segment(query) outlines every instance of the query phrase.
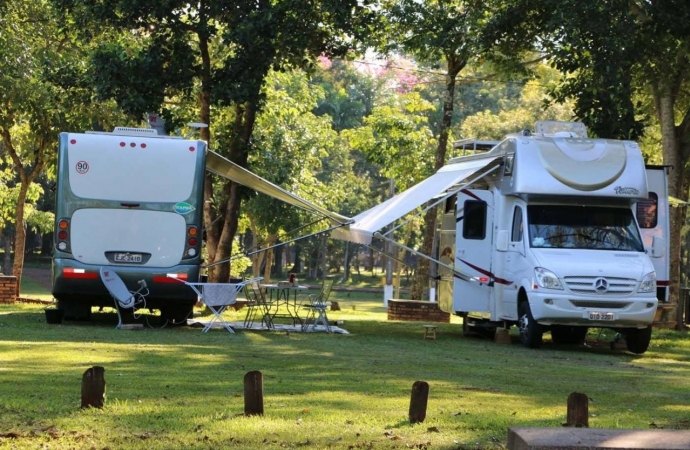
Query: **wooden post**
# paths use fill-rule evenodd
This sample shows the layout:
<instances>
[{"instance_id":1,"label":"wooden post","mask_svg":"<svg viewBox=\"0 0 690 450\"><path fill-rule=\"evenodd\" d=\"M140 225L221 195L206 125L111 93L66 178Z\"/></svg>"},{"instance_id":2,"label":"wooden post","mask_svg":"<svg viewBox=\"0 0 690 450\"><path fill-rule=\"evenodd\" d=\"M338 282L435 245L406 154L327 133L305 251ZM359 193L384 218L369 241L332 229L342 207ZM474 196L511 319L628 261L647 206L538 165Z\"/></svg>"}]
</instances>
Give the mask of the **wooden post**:
<instances>
[{"instance_id":1,"label":"wooden post","mask_svg":"<svg viewBox=\"0 0 690 450\"><path fill-rule=\"evenodd\" d=\"M412 387L409 411L409 420L411 424L417 423L421 423L425 420L429 390L429 386L427 382L423 381L416 381Z\"/></svg>"},{"instance_id":2,"label":"wooden post","mask_svg":"<svg viewBox=\"0 0 690 450\"><path fill-rule=\"evenodd\" d=\"M588 428L588 395L581 393L573 392L568 396L567 403L567 422L563 426L576 427L583 427Z\"/></svg>"},{"instance_id":3,"label":"wooden post","mask_svg":"<svg viewBox=\"0 0 690 450\"><path fill-rule=\"evenodd\" d=\"M263 416L264 412L263 399L263 377L261 371L250 371L245 374L244 379L244 412L246 416L259 415Z\"/></svg>"},{"instance_id":4,"label":"wooden post","mask_svg":"<svg viewBox=\"0 0 690 450\"><path fill-rule=\"evenodd\" d=\"M104 377L104 367L98 366L94 366L85 371L82 378L81 389L81 408L86 408L90 407L99 408L103 407L105 399L105 389L106 383Z\"/></svg>"}]
</instances>

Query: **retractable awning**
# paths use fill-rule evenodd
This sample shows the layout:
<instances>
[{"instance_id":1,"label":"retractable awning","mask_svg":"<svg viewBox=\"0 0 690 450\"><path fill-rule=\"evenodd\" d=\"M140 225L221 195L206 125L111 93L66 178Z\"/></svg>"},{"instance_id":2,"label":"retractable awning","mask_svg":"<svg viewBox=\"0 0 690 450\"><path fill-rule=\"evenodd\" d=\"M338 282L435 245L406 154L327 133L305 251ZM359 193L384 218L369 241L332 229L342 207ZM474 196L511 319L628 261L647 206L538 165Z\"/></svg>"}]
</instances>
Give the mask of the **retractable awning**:
<instances>
[{"instance_id":1,"label":"retractable awning","mask_svg":"<svg viewBox=\"0 0 690 450\"><path fill-rule=\"evenodd\" d=\"M206 163L206 170L267 195L292 205L328 218L335 224L342 224L350 222L350 218L341 215L327 210L304 199L290 192L285 190L242 167L234 163L213 151L207 150Z\"/></svg>"},{"instance_id":2,"label":"retractable awning","mask_svg":"<svg viewBox=\"0 0 690 450\"><path fill-rule=\"evenodd\" d=\"M497 168L500 157L490 157L450 164L443 167L435 174L407 190L368 210L354 217L351 224L332 231L331 236L337 239L363 244L370 244L375 233L399 219L430 200L483 170L489 172Z\"/></svg>"}]
</instances>

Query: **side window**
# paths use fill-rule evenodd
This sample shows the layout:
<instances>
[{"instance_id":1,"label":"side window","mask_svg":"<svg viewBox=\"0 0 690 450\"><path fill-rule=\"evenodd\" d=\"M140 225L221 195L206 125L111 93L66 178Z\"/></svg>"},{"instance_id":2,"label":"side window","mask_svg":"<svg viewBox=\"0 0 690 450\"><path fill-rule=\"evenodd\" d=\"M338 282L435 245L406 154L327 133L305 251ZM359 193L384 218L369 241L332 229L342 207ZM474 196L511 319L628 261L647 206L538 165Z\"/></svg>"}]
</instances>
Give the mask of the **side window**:
<instances>
[{"instance_id":1,"label":"side window","mask_svg":"<svg viewBox=\"0 0 690 450\"><path fill-rule=\"evenodd\" d=\"M636 214L640 228L656 228L658 221L658 210L657 206L658 202L658 194L651 192L649 194L649 198L638 202Z\"/></svg>"},{"instance_id":2,"label":"side window","mask_svg":"<svg viewBox=\"0 0 690 450\"><path fill-rule=\"evenodd\" d=\"M523 227L522 208L517 205L514 209L513 221L512 226L511 242L521 242L523 238Z\"/></svg>"},{"instance_id":3,"label":"side window","mask_svg":"<svg viewBox=\"0 0 690 450\"><path fill-rule=\"evenodd\" d=\"M468 200L464 202L464 210L463 229L462 233L464 239L472 239L481 240L485 238L486 234L487 204L482 201Z\"/></svg>"}]
</instances>

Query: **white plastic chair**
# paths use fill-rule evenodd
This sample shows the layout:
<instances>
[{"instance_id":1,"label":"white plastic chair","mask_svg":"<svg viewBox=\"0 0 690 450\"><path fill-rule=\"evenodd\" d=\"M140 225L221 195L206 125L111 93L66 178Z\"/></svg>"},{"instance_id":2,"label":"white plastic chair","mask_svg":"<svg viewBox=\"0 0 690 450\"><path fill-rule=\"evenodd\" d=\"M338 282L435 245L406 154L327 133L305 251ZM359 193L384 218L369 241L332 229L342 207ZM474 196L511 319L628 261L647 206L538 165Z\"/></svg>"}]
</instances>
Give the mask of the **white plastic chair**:
<instances>
[{"instance_id":1,"label":"white plastic chair","mask_svg":"<svg viewBox=\"0 0 690 450\"><path fill-rule=\"evenodd\" d=\"M147 286L144 280L137 281L140 287L137 291L130 291L122 280L112 268L104 267L100 267L100 276L106 288L114 299L115 307L118 317L118 324L116 328L120 329L123 325L122 321L122 317L120 309L132 309L134 314L136 314L136 309L145 308L145 298L149 293Z\"/></svg>"},{"instance_id":2,"label":"white plastic chair","mask_svg":"<svg viewBox=\"0 0 690 450\"><path fill-rule=\"evenodd\" d=\"M228 307L236 303L237 294L242 290L245 285L254 280L248 280L238 283L213 283L189 282L180 280L192 288L203 302L214 315L201 332L206 332L211 329L214 323L219 322L229 333L234 333L232 327L223 319L222 314Z\"/></svg>"}]
</instances>

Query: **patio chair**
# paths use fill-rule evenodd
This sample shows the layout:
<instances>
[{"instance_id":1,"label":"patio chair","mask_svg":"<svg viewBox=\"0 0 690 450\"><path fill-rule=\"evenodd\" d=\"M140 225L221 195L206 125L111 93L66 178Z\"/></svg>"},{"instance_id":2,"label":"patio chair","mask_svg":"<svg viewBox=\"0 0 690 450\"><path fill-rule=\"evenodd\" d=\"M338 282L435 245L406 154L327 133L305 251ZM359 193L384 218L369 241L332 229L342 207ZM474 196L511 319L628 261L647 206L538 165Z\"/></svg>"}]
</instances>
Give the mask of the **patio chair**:
<instances>
[{"instance_id":1,"label":"patio chair","mask_svg":"<svg viewBox=\"0 0 690 450\"><path fill-rule=\"evenodd\" d=\"M221 283L183 282L192 288L197 294L201 300L213 314L212 318L204 327L202 332L207 332L212 328L214 323L218 322L229 332L234 334L234 329L222 318L222 313L230 306L235 305L237 295L251 280L247 280L239 283Z\"/></svg>"},{"instance_id":2,"label":"patio chair","mask_svg":"<svg viewBox=\"0 0 690 450\"><path fill-rule=\"evenodd\" d=\"M327 332L331 332L326 311L331 306L331 302L328 301L333 285L333 280L326 279L323 282L320 292L317 294L313 294L309 295L309 304L302 306L307 312L303 327L303 331L315 331L318 324L322 324Z\"/></svg>"},{"instance_id":3,"label":"patio chair","mask_svg":"<svg viewBox=\"0 0 690 450\"><path fill-rule=\"evenodd\" d=\"M265 324L268 329L272 328L272 324L271 317L269 313L270 303L268 302L264 293L257 282L263 278L259 278L258 280L248 283L244 288L245 296L247 300L247 311L244 322L244 328L252 328L254 322L256 321L257 317L261 317L261 323Z\"/></svg>"},{"instance_id":4,"label":"patio chair","mask_svg":"<svg viewBox=\"0 0 690 450\"><path fill-rule=\"evenodd\" d=\"M114 299L115 307L118 317L118 322L117 329L121 329L123 324L121 309L131 309L134 316L136 319L136 309L146 308L145 298L149 293L145 280L138 281L139 289L135 291L130 291L122 280L112 268L104 267L100 267L100 277L106 288Z\"/></svg>"}]
</instances>

